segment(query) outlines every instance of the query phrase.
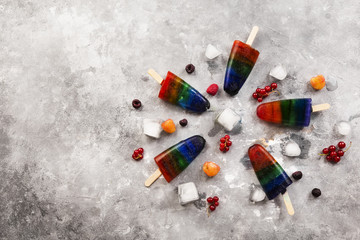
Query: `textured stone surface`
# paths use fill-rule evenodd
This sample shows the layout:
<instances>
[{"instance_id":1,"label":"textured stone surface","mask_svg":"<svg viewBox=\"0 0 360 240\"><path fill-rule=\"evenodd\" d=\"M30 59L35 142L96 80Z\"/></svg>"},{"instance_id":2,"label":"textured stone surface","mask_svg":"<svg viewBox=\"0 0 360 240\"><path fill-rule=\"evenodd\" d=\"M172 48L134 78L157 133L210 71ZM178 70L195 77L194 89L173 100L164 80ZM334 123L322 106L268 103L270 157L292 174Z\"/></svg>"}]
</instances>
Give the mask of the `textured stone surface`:
<instances>
[{"instance_id":1,"label":"textured stone surface","mask_svg":"<svg viewBox=\"0 0 360 240\"><path fill-rule=\"evenodd\" d=\"M127 1L33 1L1 0L0 8L0 239L355 239L359 239L360 164L358 158L360 110L359 91L360 38L359 23L360 2L354 0L290 1ZM314 103L329 102L333 107L325 112L313 114L310 126L304 129L283 128L262 122L254 114L257 104L250 96L257 86L262 87L273 81L268 75L271 68L281 62L288 70L288 78L278 83L280 95L272 94L266 101L282 98L312 97ZM258 138L269 140L269 149L289 174L300 169L304 175L301 180L293 183L288 190L295 209L294 217L288 216L281 198L254 204L249 201L250 185L258 182L246 156L247 148ZM211 83L219 83L221 90L214 98L207 95L213 110L200 115L190 114L157 98L159 85L145 73L150 66L164 76L169 69L203 93ZM194 134L201 134L207 139L207 145L202 154L177 178L169 184L161 177L151 188L144 188L144 180L157 168L152 157L171 145ZM245 41L254 23L261 28L253 45L261 54L247 82L236 97L228 97L222 89L228 54L235 39ZM218 151L218 140L226 133L212 124L216 113L229 105L243 114L242 128L231 134L233 145L227 154ZM165 119L172 118L176 122L186 117L190 124L170 135L163 133L160 139L150 139L142 134L142 119L155 117ZM341 140L353 142L353 146L338 165L331 165L317 155L322 148ZM202 199L183 207L178 202L176 189L178 184L191 181L195 183ZM310 78L319 74L330 75L338 80L338 89L329 93L325 88L316 92L309 84ZM282 157L282 145L290 139L307 148L299 158ZM201 169L202 164L210 159L221 166L221 172L215 178L207 178ZM340 139L333 131L335 122L350 121L353 133ZM206 196L219 195L221 205L209 218L206 212ZM223 54L213 60L206 59L205 50L208 43L216 46ZM137 163L131 159L132 151L139 147L145 148L145 158ZM144 106L137 111L130 105L134 98L140 99ZM311 195L311 188L320 188L323 194L316 200ZM196 66L196 71L189 76L184 69L190 62Z\"/></svg>"}]
</instances>

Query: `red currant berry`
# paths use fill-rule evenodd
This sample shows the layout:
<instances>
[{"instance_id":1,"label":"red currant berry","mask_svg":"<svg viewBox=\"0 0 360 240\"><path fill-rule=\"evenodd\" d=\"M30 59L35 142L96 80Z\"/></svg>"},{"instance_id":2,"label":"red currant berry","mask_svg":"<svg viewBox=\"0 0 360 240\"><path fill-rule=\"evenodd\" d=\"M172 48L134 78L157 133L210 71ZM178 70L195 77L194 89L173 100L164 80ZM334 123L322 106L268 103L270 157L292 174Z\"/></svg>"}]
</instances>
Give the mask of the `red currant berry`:
<instances>
[{"instance_id":1,"label":"red currant berry","mask_svg":"<svg viewBox=\"0 0 360 240\"><path fill-rule=\"evenodd\" d=\"M225 143L226 139L224 137L220 139L221 144L222 143Z\"/></svg>"},{"instance_id":2,"label":"red currant berry","mask_svg":"<svg viewBox=\"0 0 360 240\"><path fill-rule=\"evenodd\" d=\"M323 154L328 154L329 153L329 149L327 148L325 148L322 150Z\"/></svg>"},{"instance_id":3,"label":"red currant berry","mask_svg":"<svg viewBox=\"0 0 360 240\"><path fill-rule=\"evenodd\" d=\"M337 163L338 162L342 159L338 156L337 156L332 159L332 160Z\"/></svg>"},{"instance_id":4,"label":"red currant berry","mask_svg":"<svg viewBox=\"0 0 360 240\"><path fill-rule=\"evenodd\" d=\"M225 149L225 147L219 147L220 152L221 151L224 151Z\"/></svg>"},{"instance_id":5,"label":"red currant berry","mask_svg":"<svg viewBox=\"0 0 360 240\"><path fill-rule=\"evenodd\" d=\"M219 206L219 202L214 202L214 204L216 207Z\"/></svg>"},{"instance_id":6,"label":"red currant berry","mask_svg":"<svg viewBox=\"0 0 360 240\"><path fill-rule=\"evenodd\" d=\"M213 203L213 198L209 197L207 199L208 204L209 203Z\"/></svg>"},{"instance_id":7,"label":"red currant berry","mask_svg":"<svg viewBox=\"0 0 360 240\"><path fill-rule=\"evenodd\" d=\"M331 159L332 159L330 155L327 155L326 158L329 162Z\"/></svg>"},{"instance_id":8,"label":"red currant berry","mask_svg":"<svg viewBox=\"0 0 360 240\"><path fill-rule=\"evenodd\" d=\"M266 86L265 89L266 92L270 92L271 91L271 87L270 86Z\"/></svg>"},{"instance_id":9,"label":"red currant berry","mask_svg":"<svg viewBox=\"0 0 360 240\"><path fill-rule=\"evenodd\" d=\"M135 161L137 156L135 154L134 153L132 156L132 157Z\"/></svg>"},{"instance_id":10,"label":"red currant berry","mask_svg":"<svg viewBox=\"0 0 360 240\"><path fill-rule=\"evenodd\" d=\"M261 96L262 95L266 94L266 90L265 89L261 89L260 92Z\"/></svg>"},{"instance_id":11,"label":"red currant berry","mask_svg":"<svg viewBox=\"0 0 360 240\"><path fill-rule=\"evenodd\" d=\"M271 86L271 87L273 90L277 88L277 84L276 83L272 83Z\"/></svg>"},{"instance_id":12,"label":"red currant berry","mask_svg":"<svg viewBox=\"0 0 360 240\"><path fill-rule=\"evenodd\" d=\"M332 158L338 155L337 154L335 151L331 151L333 152L330 152L330 157Z\"/></svg>"},{"instance_id":13,"label":"red currant berry","mask_svg":"<svg viewBox=\"0 0 360 240\"><path fill-rule=\"evenodd\" d=\"M224 137L227 141L228 139L229 141L230 137L229 135L225 135Z\"/></svg>"},{"instance_id":14,"label":"red currant berry","mask_svg":"<svg viewBox=\"0 0 360 240\"><path fill-rule=\"evenodd\" d=\"M141 155L144 151L144 149L143 148L139 148L138 151Z\"/></svg>"},{"instance_id":15,"label":"red currant berry","mask_svg":"<svg viewBox=\"0 0 360 240\"><path fill-rule=\"evenodd\" d=\"M138 150L135 150L134 153L136 156L140 153L139 152Z\"/></svg>"},{"instance_id":16,"label":"red currant berry","mask_svg":"<svg viewBox=\"0 0 360 240\"><path fill-rule=\"evenodd\" d=\"M329 151L332 152L336 150L336 147L333 145L332 145L328 147Z\"/></svg>"},{"instance_id":17,"label":"red currant berry","mask_svg":"<svg viewBox=\"0 0 360 240\"><path fill-rule=\"evenodd\" d=\"M229 151L229 147L225 147L225 152Z\"/></svg>"},{"instance_id":18,"label":"red currant berry","mask_svg":"<svg viewBox=\"0 0 360 240\"><path fill-rule=\"evenodd\" d=\"M256 93L260 93L261 89L262 88L257 88L256 91Z\"/></svg>"},{"instance_id":19,"label":"red currant berry","mask_svg":"<svg viewBox=\"0 0 360 240\"><path fill-rule=\"evenodd\" d=\"M214 202L218 202L219 200L220 199L216 196L214 196L213 199Z\"/></svg>"},{"instance_id":20,"label":"red currant berry","mask_svg":"<svg viewBox=\"0 0 360 240\"><path fill-rule=\"evenodd\" d=\"M216 209L215 205L210 205L209 208L212 212L213 211Z\"/></svg>"},{"instance_id":21,"label":"red currant berry","mask_svg":"<svg viewBox=\"0 0 360 240\"><path fill-rule=\"evenodd\" d=\"M263 100L260 96L257 100L258 102L262 102Z\"/></svg>"},{"instance_id":22,"label":"red currant berry","mask_svg":"<svg viewBox=\"0 0 360 240\"><path fill-rule=\"evenodd\" d=\"M341 157L342 156L344 155L344 151L342 150L338 150L337 152L337 156Z\"/></svg>"},{"instance_id":23,"label":"red currant berry","mask_svg":"<svg viewBox=\"0 0 360 240\"><path fill-rule=\"evenodd\" d=\"M341 141L338 143L338 147L341 148L341 149L346 147L346 146L345 142Z\"/></svg>"},{"instance_id":24,"label":"red currant berry","mask_svg":"<svg viewBox=\"0 0 360 240\"><path fill-rule=\"evenodd\" d=\"M220 148L224 148L225 147L225 143L220 143Z\"/></svg>"},{"instance_id":25,"label":"red currant berry","mask_svg":"<svg viewBox=\"0 0 360 240\"><path fill-rule=\"evenodd\" d=\"M270 95L267 93L262 96L263 99L267 97L268 96Z\"/></svg>"},{"instance_id":26,"label":"red currant berry","mask_svg":"<svg viewBox=\"0 0 360 240\"><path fill-rule=\"evenodd\" d=\"M255 91L252 96L253 96L254 99L257 99L258 97L258 95Z\"/></svg>"},{"instance_id":27,"label":"red currant berry","mask_svg":"<svg viewBox=\"0 0 360 240\"><path fill-rule=\"evenodd\" d=\"M228 142L227 140L226 146L230 147L232 144L233 143L229 140Z\"/></svg>"}]
</instances>

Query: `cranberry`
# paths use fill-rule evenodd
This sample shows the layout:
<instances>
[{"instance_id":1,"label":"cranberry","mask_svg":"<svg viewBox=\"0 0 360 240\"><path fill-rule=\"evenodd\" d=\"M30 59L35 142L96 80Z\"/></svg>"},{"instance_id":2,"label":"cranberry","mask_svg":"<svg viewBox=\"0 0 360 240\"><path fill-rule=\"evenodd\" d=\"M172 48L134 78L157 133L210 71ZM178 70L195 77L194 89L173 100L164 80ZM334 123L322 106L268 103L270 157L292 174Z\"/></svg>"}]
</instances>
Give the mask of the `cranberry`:
<instances>
[{"instance_id":1,"label":"cranberry","mask_svg":"<svg viewBox=\"0 0 360 240\"><path fill-rule=\"evenodd\" d=\"M277 84L276 83L272 83L271 86L272 89L276 89L277 88Z\"/></svg>"},{"instance_id":2,"label":"cranberry","mask_svg":"<svg viewBox=\"0 0 360 240\"><path fill-rule=\"evenodd\" d=\"M300 180L301 179L303 174L302 173L301 171L297 171L293 173L292 176L295 180Z\"/></svg>"},{"instance_id":3,"label":"cranberry","mask_svg":"<svg viewBox=\"0 0 360 240\"><path fill-rule=\"evenodd\" d=\"M254 92L252 96L253 96L254 99L257 99L258 97L258 93Z\"/></svg>"},{"instance_id":4,"label":"cranberry","mask_svg":"<svg viewBox=\"0 0 360 240\"><path fill-rule=\"evenodd\" d=\"M188 123L187 119L183 119L179 121L179 124L183 127L185 127Z\"/></svg>"},{"instance_id":5,"label":"cranberry","mask_svg":"<svg viewBox=\"0 0 360 240\"><path fill-rule=\"evenodd\" d=\"M216 196L214 196L213 199L214 202L218 202L219 200L220 199Z\"/></svg>"},{"instance_id":6,"label":"cranberry","mask_svg":"<svg viewBox=\"0 0 360 240\"><path fill-rule=\"evenodd\" d=\"M341 141L338 143L338 147L342 149L346 147L346 146L345 142Z\"/></svg>"},{"instance_id":7,"label":"cranberry","mask_svg":"<svg viewBox=\"0 0 360 240\"><path fill-rule=\"evenodd\" d=\"M132 102L132 106L136 109L137 109L141 107L141 101L137 99L134 99Z\"/></svg>"},{"instance_id":8,"label":"cranberry","mask_svg":"<svg viewBox=\"0 0 360 240\"><path fill-rule=\"evenodd\" d=\"M210 205L209 208L212 212L213 211L216 209L216 206L214 205Z\"/></svg>"},{"instance_id":9,"label":"cranberry","mask_svg":"<svg viewBox=\"0 0 360 240\"><path fill-rule=\"evenodd\" d=\"M208 204L209 203L213 203L213 198L209 197L207 199Z\"/></svg>"},{"instance_id":10,"label":"cranberry","mask_svg":"<svg viewBox=\"0 0 360 240\"><path fill-rule=\"evenodd\" d=\"M316 188L315 187L312 191L312 195L317 198L318 197L322 194L321 193L320 189Z\"/></svg>"},{"instance_id":11,"label":"cranberry","mask_svg":"<svg viewBox=\"0 0 360 240\"><path fill-rule=\"evenodd\" d=\"M328 146L330 147L328 148L330 152L332 152L336 150L336 147L334 145L330 145L332 146Z\"/></svg>"},{"instance_id":12,"label":"cranberry","mask_svg":"<svg viewBox=\"0 0 360 240\"><path fill-rule=\"evenodd\" d=\"M329 153L329 149L327 148L325 148L321 151L325 154L328 154Z\"/></svg>"},{"instance_id":13,"label":"cranberry","mask_svg":"<svg viewBox=\"0 0 360 240\"><path fill-rule=\"evenodd\" d=\"M194 72L195 70L195 66L192 64L188 64L185 68L186 72L190 74Z\"/></svg>"}]
</instances>

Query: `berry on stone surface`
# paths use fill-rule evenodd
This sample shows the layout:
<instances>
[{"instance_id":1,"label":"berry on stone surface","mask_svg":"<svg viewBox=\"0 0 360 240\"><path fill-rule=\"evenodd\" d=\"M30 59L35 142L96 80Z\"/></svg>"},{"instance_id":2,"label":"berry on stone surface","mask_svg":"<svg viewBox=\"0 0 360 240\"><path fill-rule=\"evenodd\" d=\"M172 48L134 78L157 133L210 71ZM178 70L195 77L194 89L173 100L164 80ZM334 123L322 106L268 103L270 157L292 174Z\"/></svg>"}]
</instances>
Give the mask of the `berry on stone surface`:
<instances>
[{"instance_id":1,"label":"berry on stone surface","mask_svg":"<svg viewBox=\"0 0 360 240\"><path fill-rule=\"evenodd\" d=\"M331 152L329 153L331 154L329 154L331 158L332 158L336 156L337 156L337 152L333 151Z\"/></svg>"},{"instance_id":2,"label":"berry on stone surface","mask_svg":"<svg viewBox=\"0 0 360 240\"><path fill-rule=\"evenodd\" d=\"M331 159L336 163L340 161L342 159L338 156L336 156Z\"/></svg>"},{"instance_id":3,"label":"berry on stone surface","mask_svg":"<svg viewBox=\"0 0 360 240\"><path fill-rule=\"evenodd\" d=\"M207 88L206 92L211 95L213 96L217 94L215 93L217 93L219 88L217 84L212 84Z\"/></svg>"},{"instance_id":4,"label":"berry on stone surface","mask_svg":"<svg viewBox=\"0 0 360 240\"><path fill-rule=\"evenodd\" d=\"M195 70L195 66L192 64L188 64L185 68L186 72L190 74L194 72Z\"/></svg>"},{"instance_id":5,"label":"berry on stone surface","mask_svg":"<svg viewBox=\"0 0 360 240\"><path fill-rule=\"evenodd\" d=\"M266 90L265 89L261 89L260 92L261 95L265 95L266 94Z\"/></svg>"},{"instance_id":6,"label":"berry on stone surface","mask_svg":"<svg viewBox=\"0 0 360 240\"><path fill-rule=\"evenodd\" d=\"M273 90L277 88L277 84L276 83L272 83L271 86L271 87Z\"/></svg>"},{"instance_id":7,"label":"berry on stone surface","mask_svg":"<svg viewBox=\"0 0 360 240\"><path fill-rule=\"evenodd\" d=\"M312 195L317 198L318 197L321 195L321 190L317 188L314 188L312 191Z\"/></svg>"},{"instance_id":8,"label":"berry on stone surface","mask_svg":"<svg viewBox=\"0 0 360 240\"><path fill-rule=\"evenodd\" d=\"M261 88L257 88L256 91L256 93L260 93L261 92Z\"/></svg>"},{"instance_id":9,"label":"berry on stone surface","mask_svg":"<svg viewBox=\"0 0 360 240\"><path fill-rule=\"evenodd\" d=\"M230 139L230 136L229 135L225 135L224 137L226 140Z\"/></svg>"},{"instance_id":10,"label":"berry on stone surface","mask_svg":"<svg viewBox=\"0 0 360 240\"><path fill-rule=\"evenodd\" d=\"M271 91L271 87L269 86L265 86L265 90L266 92L270 92Z\"/></svg>"},{"instance_id":11,"label":"berry on stone surface","mask_svg":"<svg viewBox=\"0 0 360 240\"><path fill-rule=\"evenodd\" d=\"M341 141L338 143L338 147L341 149L345 148L346 146L345 142Z\"/></svg>"},{"instance_id":12,"label":"berry on stone surface","mask_svg":"<svg viewBox=\"0 0 360 240\"><path fill-rule=\"evenodd\" d=\"M219 206L219 202L214 202L215 207L216 206Z\"/></svg>"},{"instance_id":13,"label":"berry on stone surface","mask_svg":"<svg viewBox=\"0 0 360 240\"><path fill-rule=\"evenodd\" d=\"M216 196L214 196L213 199L214 202L218 202L219 200L220 199Z\"/></svg>"},{"instance_id":14,"label":"berry on stone surface","mask_svg":"<svg viewBox=\"0 0 360 240\"><path fill-rule=\"evenodd\" d=\"M330 155L327 155L326 158L329 162L331 159L332 159Z\"/></svg>"},{"instance_id":15,"label":"berry on stone surface","mask_svg":"<svg viewBox=\"0 0 360 240\"><path fill-rule=\"evenodd\" d=\"M255 99L259 102L262 102L264 98L266 98L270 94L277 88L277 84L275 83L273 83L269 86L265 86L264 89L258 88L256 90L252 95L254 99Z\"/></svg>"},{"instance_id":16,"label":"berry on stone surface","mask_svg":"<svg viewBox=\"0 0 360 240\"><path fill-rule=\"evenodd\" d=\"M257 100L258 102L262 102L263 100L263 98L258 98Z\"/></svg>"},{"instance_id":17,"label":"berry on stone surface","mask_svg":"<svg viewBox=\"0 0 360 240\"><path fill-rule=\"evenodd\" d=\"M219 146L220 151L223 151L224 153L228 151L229 151L229 147L233 144L232 143L230 140L230 136L228 135L223 136L225 137L220 138L220 148Z\"/></svg>"},{"instance_id":18,"label":"berry on stone surface","mask_svg":"<svg viewBox=\"0 0 360 240\"><path fill-rule=\"evenodd\" d=\"M258 93L254 92L252 96L253 96L254 99L258 99L259 95L258 97Z\"/></svg>"},{"instance_id":19,"label":"berry on stone surface","mask_svg":"<svg viewBox=\"0 0 360 240\"><path fill-rule=\"evenodd\" d=\"M328 154L329 153L329 149L328 148L324 148L322 152L325 154Z\"/></svg>"},{"instance_id":20,"label":"berry on stone surface","mask_svg":"<svg viewBox=\"0 0 360 240\"><path fill-rule=\"evenodd\" d=\"M209 203L213 203L213 198L209 197L207 199L208 204Z\"/></svg>"},{"instance_id":21,"label":"berry on stone surface","mask_svg":"<svg viewBox=\"0 0 360 240\"><path fill-rule=\"evenodd\" d=\"M342 157L344 155L344 151L342 150L338 150L337 152L337 156Z\"/></svg>"},{"instance_id":22,"label":"berry on stone surface","mask_svg":"<svg viewBox=\"0 0 360 240\"><path fill-rule=\"evenodd\" d=\"M210 205L209 208L212 212L213 211L216 209L216 206L214 205Z\"/></svg>"},{"instance_id":23,"label":"berry on stone surface","mask_svg":"<svg viewBox=\"0 0 360 240\"><path fill-rule=\"evenodd\" d=\"M187 119L183 119L179 121L179 124L183 127L185 127L188 123Z\"/></svg>"},{"instance_id":24,"label":"berry on stone surface","mask_svg":"<svg viewBox=\"0 0 360 240\"><path fill-rule=\"evenodd\" d=\"M136 109L140 108L141 106L141 101L138 99L134 99L132 102L132 106Z\"/></svg>"},{"instance_id":25,"label":"berry on stone surface","mask_svg":"<svg viewBox=\"0 0 360 240\"><path fill-rule=\"evenodd\" d=\"M134 151L132 155L132 157L133 159L138 161L139 160L143 159L144 148L143 150L143 148L139 148L135 150Z\"/></svg>"},{"instance_id":26,"label":"berry on stone surface","mask_svg":"<svg viewBox=\"0 0 360 240\"><path fill-rule=\"evenodd\" d=\"M300 180L301 179L303 174L302 173L301 171L297 171L293 173L292 176L295 180Z\"/></svg>"},{"instance_id":27,"label":"berry on stone surface","mask_svg":"<svg viewBox=\"0 0 360 240\"><path fill-rule=\"evenodd\" d=\"M337 150L335 149L337 148L333 145L330 145L328 148L330 152Z\"/></svg>"}]
</instances>

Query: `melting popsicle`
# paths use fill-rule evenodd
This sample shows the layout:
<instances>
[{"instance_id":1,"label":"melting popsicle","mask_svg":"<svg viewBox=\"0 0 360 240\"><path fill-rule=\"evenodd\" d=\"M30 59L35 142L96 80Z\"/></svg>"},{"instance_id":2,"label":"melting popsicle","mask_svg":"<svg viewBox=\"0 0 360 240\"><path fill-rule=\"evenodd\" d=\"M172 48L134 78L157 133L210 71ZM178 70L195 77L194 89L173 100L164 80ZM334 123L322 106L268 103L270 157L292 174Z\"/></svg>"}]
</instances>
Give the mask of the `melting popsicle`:
<instances>
[{"instance_id":1,"label":"melting popsicle","mask_svg":"<svg viewBox=\"0 0 360 240\"><path fill-rule=\"evenodd\" d=\"M187 110L199 113L204 112L210 108L210 104L208 100L194 88L187 83L176 75L169 71L164 81L160 75L156 73L153 69L149 69L148 72L151 76L161 84L161 88L158 97L166 101L179 106Z\"/></svg>"},{"instance_id":2,"label":"melting popsicle","mask_svg":"<svg viewBox=\"0 0 360 240\"><path fill-rule=\"evenodd\" d=\"M204 138L198 135L195 135L191 137L181 141L161 153L154 158L156 163L159 168L155 173L146 180L145 186L149 187L157 178L163 175L167 182L170 182L178 175L197 157L204 147L206 142Z\"/></svg>"},{"instance_id":3,"label":"melting popsicle","mask_svg":"<svg viewBox=\"0 0 360 240\"><path fill-rule=\"evenodd\" d=\"M224 91L231 95L236 95L244 84L248 77L251 71L254 66L259 55L259 51L258 51L250 46L254 40L258 30L258 26L254 26L250 35L246 43L244 43L238 40L235 40L230 54L226 70L224 85Z\"/></svg>"},{"instance_id":4,"label":"melting popsicle","mask_svg":"<svg viewBox=\"0 0 360 240\"><path fill-rule=\"evenodd\" d=\"M291 204L290 199L287 194L285 195L287 187L292 184L292 181L277 161L273 157L270 153L265 150L261 145L255 144L249 148L248 153L251 163L254 169L256 175L261 185L269 200L273 199L279 195L280 193L284 195L285 204L286 204L289 214L293 215L294 211Z\"/></svg>"},{"instance_id":5,"label":"melting popsicle","mask_svg":"<svg viewBox=\"0 0 360 240\"><path fill-rule=\"evenodd\" d=\"M257 107L257 116L261 119L265 121L283 125L288 126L299 126L304 127L309 126L310 122L310 117L312 112L321 111L330 108L330 104L323 104L312 106L312 102L311 98L303 98L301 99L291 99L271 102L262 104Z\"/></svg>"}]
</instances>

